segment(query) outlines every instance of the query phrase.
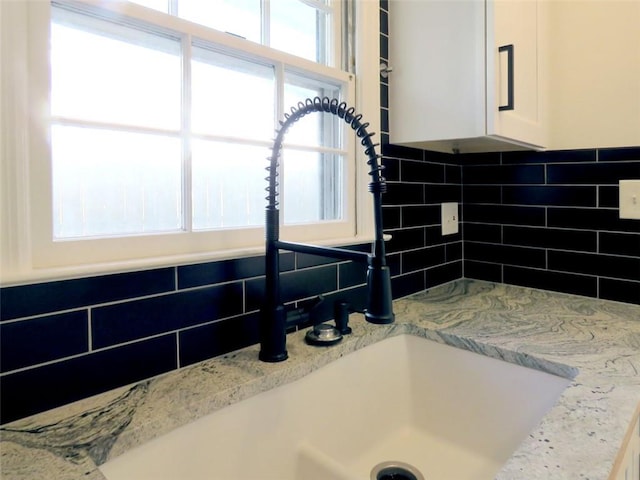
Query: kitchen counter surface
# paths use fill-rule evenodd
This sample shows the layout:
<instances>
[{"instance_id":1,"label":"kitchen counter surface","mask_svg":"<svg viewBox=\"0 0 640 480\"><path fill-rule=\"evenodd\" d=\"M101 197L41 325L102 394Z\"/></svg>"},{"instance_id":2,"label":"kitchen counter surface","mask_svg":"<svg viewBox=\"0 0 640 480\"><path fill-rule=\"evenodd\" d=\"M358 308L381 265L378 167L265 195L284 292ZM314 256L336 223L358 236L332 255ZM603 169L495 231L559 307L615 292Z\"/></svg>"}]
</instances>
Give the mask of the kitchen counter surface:
<instances>
[{"instance_id":1,"label":"kitchen counter surface","mask_svg":"<svg viewBox=\"0 0 640 480\"><path fill-rule=\"evenodd\" d=\"M333 347L310 347L303 342L304 331L288 335L289 361L270 365L257 361L257 345L5 425L1 430L2 479L104 480L97 466L134 447L228 405L299 378L344 355L390 336L407 333L573 379L556 404L517 449L498 475L496 479L578 479L607 480L640 399L640 306L479 281L461 280L393 302L397 322L386 326L366 324L360 315L351 315L352 335Z\"/></svg>"}]
</instances>

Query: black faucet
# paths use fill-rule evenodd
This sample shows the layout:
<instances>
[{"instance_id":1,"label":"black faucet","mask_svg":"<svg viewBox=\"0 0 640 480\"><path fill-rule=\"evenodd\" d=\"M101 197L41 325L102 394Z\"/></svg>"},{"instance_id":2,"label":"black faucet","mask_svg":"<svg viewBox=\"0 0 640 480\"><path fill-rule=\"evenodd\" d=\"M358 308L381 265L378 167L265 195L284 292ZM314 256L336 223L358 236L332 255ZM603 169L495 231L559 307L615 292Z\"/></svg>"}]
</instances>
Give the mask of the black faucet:
<instances>
[{"instance_id":1,"label":"black faucet","mask_svg":"<svg viewBox=\"0 0 640 480\"><path fill-rule=\"evenodd\" d=\"M348 108L346 103L333 99L316 97L298 103L285 117L285 122L281 121L269 158L266 217L266 281L265 298L261 314L260 335L261 339L260 360L268 362L277 362L287 360L286 337L287 313L280 297L279 260L279 250L286 250L367 263L367 306L365 310L366 321L377 324L391 324L395 318L392 307L390 271L386 263L382 224L382 205L381 196L386 190L386 183L380 172L385 168L379 164L380 156L376 154L375 147L379 144L373 144L371 137L375 134L367 132L368 123L362 123L362 114L356 114L353 107ZM371 253L367 253L338 248L317 246L283 241L279 240L279 221L277 168L284 135L292 124L304 116L315 112L333 114L344 120L355 132L368 158L367 163L370 167L371 182L368 187L373 196L375 232Z\"/></svg>"}]
</instances>

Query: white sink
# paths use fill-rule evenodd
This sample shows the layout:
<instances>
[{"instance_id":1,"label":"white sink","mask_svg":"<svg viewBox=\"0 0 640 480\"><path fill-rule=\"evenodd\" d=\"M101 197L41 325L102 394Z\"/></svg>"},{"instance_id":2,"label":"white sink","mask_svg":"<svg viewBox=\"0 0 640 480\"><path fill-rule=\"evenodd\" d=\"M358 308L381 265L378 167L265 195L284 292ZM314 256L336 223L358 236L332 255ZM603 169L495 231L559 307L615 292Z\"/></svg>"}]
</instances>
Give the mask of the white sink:
<instances>
[{"instance_id":1,"label":"white sink","mask_svg":"<svg viewBox=\"0 0 640 480\"><path fill-rule=\"evenodd\" d=\"M105 463L100 468L108 480L269 480L369 480L371 469L382 461L399 461L408 463L420 471L426 480L491 480L520 443L536 425L570 382L566 379L409 335L403 335L387 339L348 355L292 383L279 387L218 411Z\"/></svg>"}]
</instances>

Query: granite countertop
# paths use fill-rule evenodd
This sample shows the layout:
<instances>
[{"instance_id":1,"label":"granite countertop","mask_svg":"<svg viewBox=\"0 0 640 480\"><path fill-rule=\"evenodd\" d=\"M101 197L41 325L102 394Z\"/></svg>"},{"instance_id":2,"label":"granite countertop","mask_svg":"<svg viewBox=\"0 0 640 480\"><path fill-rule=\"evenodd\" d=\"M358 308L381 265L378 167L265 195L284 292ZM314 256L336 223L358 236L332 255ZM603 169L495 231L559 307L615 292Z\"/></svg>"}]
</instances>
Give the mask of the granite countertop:
<instances>
[{"instance_id":1,"label":"granite countertop","mask_svg":"<svg viewBox=\"0 0 640 480\"><path fill-rule=\"evenodd\" d=\"M105 480L96 466L130 449L216 410L261 392L292 381L348 353L391 336L408 333L573 379L556 404L518 448L496 479L607 479L630 422L640 401L640 306L479 281L461 280L393 302L397 323L382 326L365 323L361 315L351 315L351 325L355 332L336 346L319 348L305 345L302 331L288 336L289 360L275 365L257 361L258 346L253 346L6 425L1 429L2 479Z\"/></svg>"}]
</instances>

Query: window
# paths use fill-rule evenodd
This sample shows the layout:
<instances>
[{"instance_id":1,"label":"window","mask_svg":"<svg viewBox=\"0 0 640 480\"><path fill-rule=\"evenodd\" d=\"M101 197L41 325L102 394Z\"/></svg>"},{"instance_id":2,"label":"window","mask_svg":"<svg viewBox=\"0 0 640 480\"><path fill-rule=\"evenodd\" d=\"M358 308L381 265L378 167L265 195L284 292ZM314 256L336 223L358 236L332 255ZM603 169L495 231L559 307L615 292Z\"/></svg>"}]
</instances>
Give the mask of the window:
<instances>
[{"instance_id":1,"label":"window","mask_svg":"<svg viewBox=\"0 0 640 480\"><path fill-rule=\"evenodd\" d=\"M9 78L29 107L30 115L21 119L29 135L29 148L18 154L8 173L24 182L28 193L11 192L13 205L28 214L29 225L25 226L17 214L2 224L17 228L7 238L25 252L22 270L129 261L162 265L160 258L195 260L258 253L262 249L267 159L277 123L287 109L308 97L329 96L357 106L354 74L340 69L345 2L326 0L138 0L134 2L86 0L3 4L0 19L12 38L22 40L22 54L3 49L2 66L13 67L26 83ZM358 165L354 133L338 118L318 113L301 119L288 132L281 158L280 185L281 230L283 238L300 241L341 241L362 234L367 224L367 210L355 202L366 189L366 165ZM17 18L29 24L27 29L11 26ZM3 139L13 139L10 128L2 127ZM20 155L31 163L28 170L19 165ZM4 81L3 102L10 90ZM28 69L17 68L28 57ZM15 151L20 150L18 142L11 140Z\"/></svg>"}]
</instances>

